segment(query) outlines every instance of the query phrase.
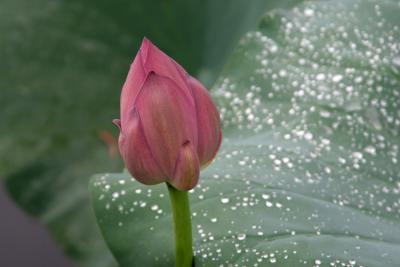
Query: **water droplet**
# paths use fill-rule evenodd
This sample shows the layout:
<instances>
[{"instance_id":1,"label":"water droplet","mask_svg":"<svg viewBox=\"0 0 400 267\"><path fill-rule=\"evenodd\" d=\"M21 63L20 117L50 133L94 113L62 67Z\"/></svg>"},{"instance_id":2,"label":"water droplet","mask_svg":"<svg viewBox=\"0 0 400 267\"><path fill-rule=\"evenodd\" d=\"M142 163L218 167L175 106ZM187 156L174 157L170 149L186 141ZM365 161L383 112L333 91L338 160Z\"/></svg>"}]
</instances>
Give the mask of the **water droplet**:
<instances>
[{"instance_id":1,"label":"water droplet","mask_svg":"<svg viewBox=\"0 0 400 267\"><path fill-rule=\"evenodd\" d=\"M323 73L319 73L318 75L317 73L316 80L321 81L325 79L325 74Z\"/></svg>"},{"instance_id":2,"label":"water droplet","mask_svg":"<svg viewBox=\"0 0 400 267\"><path fill-rule=\"evenodd\" d=\"M363 158L363 154L360 152L356 152L358 151L354 152L353 151L352 156L356 159L362 159Z\"/></svg>"},{"instance_id":3,"label":"water droplet","mask_svg":"<svg viewBox=\"0 0 400 267\"><path fill-rule=\"evenodd\" d=\"M245 239L246 239L246 234L242 233L240 233L237 235L237 239L241 241Z\"/></svg>"},{"instance_id":4,"label":"water droplet","mask_svg":"<svg viewBox=\"0 0 400 267\"><path fill-rule=\"evenodd\" d=\"M229 201L229 198L222 198L220 199L221 203L225 204L229 203L230 199Z\"/></svg>"},{"instance_id":5,"label":"water droplet","mask_svg":"<svg viewBox=\"0 0 400 267\"><path fill-rule=\"evenodd\" d=\"M152 211L157 211L159 207L157 206L159 205L152 205L151 208Z\"/></svg>"},{"instance_id":6,"label":"water droplet","mask_svg":"<svg viewBox=\"0 0 400 267\"><path fill-rule=\"evenodd\" d=\"M273 203L269 201L266 201L266 206L268 207L272 207L273 205Z\"/></svg>"},{"instance_id":7,"label":"water droplet","mask_svg":"<svg viewBox=\"0 0 400 267\"><path fill-rule=\"evenodd\" d=\"M341 81L343 78L343 76L341 75L335 75L332 77L332 81L336 83Z\"/></svg>"},{"instance_id":8,"label":"water droplet","mask_svg":"<svg viewBox=\"0 0 400 267\"><path fill-rule=\"evenodd\" d=\"M269 199L270 197L270 195L266 194L262 194L262 198L265 199Z\"/></svg>"},{"instance_id":9,"label":"water droplet","mask_svg":"<svg viewBox=\"0 0 400 267\"><path fill-rule=\"evenodd\" d=\"M314 11L315 10L311 9L308 8L304 10L304 15L309 17L314 15Z\"/></svg>"},{"instance_id":10,"label":"water droplet","mask_svg":"<svg viewBox=\"0 0 400 267\"><path fill-rule=\"evenodd\" d=\"M364 148L364 151L372 155L376 155L376 151L375 147L371 146L368 146Z\"/></svg>"}]
</instances>

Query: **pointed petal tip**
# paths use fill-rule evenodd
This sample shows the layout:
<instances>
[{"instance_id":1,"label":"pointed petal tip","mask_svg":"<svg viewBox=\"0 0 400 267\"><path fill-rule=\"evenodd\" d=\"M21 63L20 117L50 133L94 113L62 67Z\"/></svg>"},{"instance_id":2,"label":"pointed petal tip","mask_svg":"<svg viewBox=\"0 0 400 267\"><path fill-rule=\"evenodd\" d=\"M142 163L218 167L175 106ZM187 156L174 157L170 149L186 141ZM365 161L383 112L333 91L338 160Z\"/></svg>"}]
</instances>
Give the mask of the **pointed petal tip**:
<instances>
[{"instance_id":1,"label":"pointed petal tip","mask_svg":"<svg viewBox=\"0 0 400 267\"><path fill-rule=\"evenodd\" d=\"M113 118L112 123L118 127L121 132L121 120L119 119L114 119Z\"/></svg>"},{"instance_id":2,"label":"pointed petal tip","mask_svg":"<svg viewBox=\"0 0 400 267\"><path fill-rule=\"evenodd\" d=\"M141 60L141 67L144 68L144 72L146 73L146 64L149 52L149 50L152 44L150 40L148 38L144 37L143 39L137 55Z\"/></svg>"},{"instance_id":3,"label":"pointed petal tip","mask_svg":"<svg viewBox=\"0 0 400 267\"><path fill-rule=\"evenodd\" d=\"M141 44L140 48L141 52L142 50L146 50L150 44L152 44L150 40L146 37L144 37Z\"/></svg>"},{"instance_id":4,"label":"pointed petal tip","mask_svg":"<svg viewBox=\"0 0 400 267\"><path fill-rule=\"evenodd\" d=\"M151 50L155 48L158 49L156 45L155 46L151 40L146 37L144 37L141 44L139 51L139 53L143 54L144 55L144 59L146 59L149 52L149 50Z\"/></svg>"}]
</instances>

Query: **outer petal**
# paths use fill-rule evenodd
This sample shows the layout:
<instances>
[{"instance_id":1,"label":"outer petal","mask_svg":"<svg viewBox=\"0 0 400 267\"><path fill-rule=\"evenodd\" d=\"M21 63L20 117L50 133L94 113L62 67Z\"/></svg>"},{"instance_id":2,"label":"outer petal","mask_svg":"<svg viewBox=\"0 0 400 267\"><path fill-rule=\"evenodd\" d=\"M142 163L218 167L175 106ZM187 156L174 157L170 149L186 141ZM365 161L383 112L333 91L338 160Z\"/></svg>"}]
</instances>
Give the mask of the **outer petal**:
<instances>
[{"instance_id":1,"label":"outer petal","mask_svg":"<svg viewBox=\"0 0 400 267\"><path fill-rule=\"evenodd\" d=\"M173 179L168 182L179 190L183 191L187 191L195 187L198 182L199 178L199 173L200 169L199 162L195 149L189 141L184 143L181 147L179 155L176 164L175 173Z\"/></svg>"},{"instance_id":2,"label":"outer petal","mask_svg":"<svg viewBox=\"0 0 400 267\"><path fill-rule=\"evenodd\" d=\"M119 143L119 147L122 157L129 172L133 175L135 179L144 184L157 184L166 181L166 178L158 164L155 160L153 156L143 132L142 123L138 113L134 110L129 113L129 117L120 134ZM114 122L118 124L118 121Z\"/></svg>"},{"instance_id":3,"label":"outer petal","mask_svg":"<svg viewBox=\"0 0 400 267\"><path fill-rule=\"evenodd\" d=\"M121 115L121 124L125 124L130 115L129 115L134 105L133 105L138 94L146 77L145 71L142 65L140 54L137 54L133 62L129 71L121 93L120 105Z\"/></svg>"},{"instance_id":4,"label":"outer petal","mask_svg":"<svg viewBox=\"0 0 400 267\"><path fill-rule=\"evenodd\" d=\"M187 96L183 94L178 85L168 78L160 76L154 73L150 73L144 84L140 94L137 98L136 107L140 115L143 125L144 133L155 159L160 165L163 171L169 179L173 177L175 165L181 145L188 140L195 146L197 145L197 130L195 110L194 104L189 101Z\"/></svg>"},{"instance_id":5,"label":"outer petal","mask_svg":"<svg viewBox=\"0 0 400 267\"><path fill-rule=\"evenodd\" d=\"M188 76L187 72L177 63L171 58L164 53L146 38L144 38L139 52L141 56L143 68L145 69L146 73L154 72L159 75L164 76L170 79L176 83L186 96L192 96L186 80ZM190 101L194 101L191 98Z\"/></svg>"},{"instance_id":6,"label":"outer petal","mask_svg":"<svg viewBox=\"0 0 400 267\"><path fill-rule=\"evenodd\" d=\"M192 89L195 101L197 117L198 137L198 142L197 151L200 163L202 167L210 163L215 156L220 146L222 138L219 114L214 103L213 102L211 97L208 92L199 81L192 77L189 77L189 84Z\"/></svg>"}]
</instances>

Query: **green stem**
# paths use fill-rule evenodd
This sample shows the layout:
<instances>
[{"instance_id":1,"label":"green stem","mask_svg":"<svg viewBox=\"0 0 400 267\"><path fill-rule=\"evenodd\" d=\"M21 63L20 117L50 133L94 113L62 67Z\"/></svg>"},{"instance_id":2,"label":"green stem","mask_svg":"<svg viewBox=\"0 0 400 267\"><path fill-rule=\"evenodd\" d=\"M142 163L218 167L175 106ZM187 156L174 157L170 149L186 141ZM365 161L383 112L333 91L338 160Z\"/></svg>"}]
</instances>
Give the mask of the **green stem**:
<instances>
[{"instance_id":1,"label":"green stem","mask_svg":"<svg viewBox=\"0 0 400 267\"><path fill-rule=\"evenodd\" d=\"M188 192L184 191L180 191L176 189L167 183L170 198L172 206L174 225L175 235L176 259L176 267L192 267L193 260L192 241L192 230L190 212L189 200L188 196Z\"/></svg>"}]
</instances>

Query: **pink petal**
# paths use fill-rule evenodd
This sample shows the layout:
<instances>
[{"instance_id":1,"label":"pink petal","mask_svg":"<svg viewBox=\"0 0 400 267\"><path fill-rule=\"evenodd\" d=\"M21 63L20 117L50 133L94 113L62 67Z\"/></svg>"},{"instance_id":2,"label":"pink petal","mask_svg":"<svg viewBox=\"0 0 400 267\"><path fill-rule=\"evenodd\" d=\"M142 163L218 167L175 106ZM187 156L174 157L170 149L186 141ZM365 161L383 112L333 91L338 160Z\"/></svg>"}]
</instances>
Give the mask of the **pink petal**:
<instances>
[{"instance_id":1,"label":"pink petal","mask_svg":"<svg viewBox=\"0 0 400 267\"><path fill-rule=\"evenodd\" d=\"M199 172L200 170L199 161L194 148L192 144L188 141L181 146L179 155L177 160L176 165L175 173L173 179L168 182L179 190L183 191L187 191L195 187L198 182L199 178Z\"/></svg>"},{"instance_id":2,"label":"pink petal","mask_svg":"<svg viewBox=\"0 0 400 267\"><path fill-rule=\"evenodd\" d=\"M189 78L189 83L192 89L195 101L197 117L198 137L198 142L197 151L201 166L203 167L211 162L215 156L220 146L222 138L219 114L214 103L213 102L211 97L208 92L199 81L192 77Z\"/></svg>"},{"instance_id":3,"label":"pink petal","mask_svg":"<svg viewBox=\"0 0 400 267\"><path fill-rule=\"evenodd\" d=\"M188 87L186 80L188 76L187 72L177 63L171 58L164 53L158 48L149 40L146 38L144 38L140 50L139 54L141 55L143 67L146 73L154 72L159 75L164 76L170 79L176 83L183 92L185 94L189 97L191 94L190 90Z\"/></svg>"},{"instance_id":4,"label":"pink petal","mask_svg":"<svg viewBox=\"0 0 400 267\"><path fill-rule=\"evenodd\" d=\"M137 99L136 106L141 118L145 136L152 152L156 160L160 165L163 171L169 178L173 177L175 165L181 145L188 140L192 142L195 147L197 144L197 129L195 117L195 108L188 98L173 81L165 77L160 76L154 73L150 73L144 84L140 94Z\"/></svg>"},{"instance_id":5,"label":"pink petal","mask_svg":"<svg viewBox=\"0 0 400 267\"><path fill-rule=\"evenodd\" d=\"M155 184L165 182L166 178L158 164L154 158L148 144L143 132L142 122L136 110L134 110L129 114L129 118L124 126L123 132L120 133L119 144L119 148L123 159L128 170L133 176L135 179L144 184Z\"/></svg>"},{"instance_id":6,"label":"pink petal","mask_svg":"<svg viewBox=\"0 0 400 267\"><path fill-rule=\"evenodd\" d=\"M131 66L129 71L121 93L120 106L121 116L121 120L122 124L125 124L130 115L129 115L134 105L135 100L141 88L146 77L146 74L142 66L140 54L137 54Z\"/></svg>"}]
</instances>

